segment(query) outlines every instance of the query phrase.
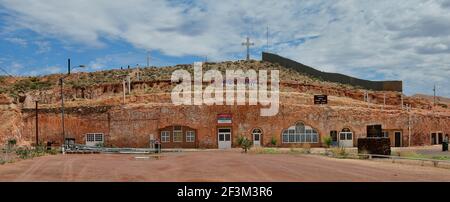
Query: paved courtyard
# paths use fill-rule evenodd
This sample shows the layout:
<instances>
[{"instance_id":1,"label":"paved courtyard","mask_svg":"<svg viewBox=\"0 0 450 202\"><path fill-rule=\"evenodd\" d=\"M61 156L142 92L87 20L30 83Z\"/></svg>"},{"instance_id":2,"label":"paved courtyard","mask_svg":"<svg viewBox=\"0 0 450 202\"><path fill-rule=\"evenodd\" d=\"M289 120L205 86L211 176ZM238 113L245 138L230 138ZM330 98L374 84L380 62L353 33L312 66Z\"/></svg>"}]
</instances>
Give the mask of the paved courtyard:
<instances>
[{"instance_id":1,"label":"paved courtyard","mask_svg":"<svg viewBox=\"0 0 450 202\"><path fill-rule=\"evenodd\" d=\"M79 154L47 156L0 165L0 181L446 181L450 182L450 169L397 164L364 160L338 159L329 158L316 155L282 154L243 154L234 149L230 151L212 151L169 153L164 153L158 158L153 156L122 154Z\"/></svg>"}]
</instances>

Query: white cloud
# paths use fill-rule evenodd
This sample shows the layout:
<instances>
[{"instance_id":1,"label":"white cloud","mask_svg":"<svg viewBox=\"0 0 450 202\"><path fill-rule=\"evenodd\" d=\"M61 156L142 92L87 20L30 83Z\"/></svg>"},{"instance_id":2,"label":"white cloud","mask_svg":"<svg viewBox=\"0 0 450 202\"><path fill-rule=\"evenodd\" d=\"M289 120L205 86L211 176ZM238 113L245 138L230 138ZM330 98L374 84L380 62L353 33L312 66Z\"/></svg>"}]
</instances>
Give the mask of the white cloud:
<instances>
[{"instance_id":1,"label":"white cloud","mask_svg":"<svg viewBox=\"0 0 450 202\"><path fill-rule=\"evenodd\" d=\"M61 71L61 67L57 66L48 66L50 67L46 67L42 69L43 70L39 72L44 72L44 74L51 74L60 73Z\"/></svg>"},{"instance_id":2,"label":"white cloud","mask_svg":"<svg viewBox=\"0 0 450 202\"><path fill-rule=\"evenodd\" d=\"M48 66L44 67L40 67L34 68L30 71L29 71L25 74L22 75L32 76L36 76L52 74L61 73L62 68L58 66Z\"/></svg>"},{"instance_id":3,"label":"white cloud","mask_svg":"<svg viewBox=\"0 0 450 202\"><path fill-rule=\"evenodd\" d=\"M138 65L134 63L137 61L144 61L145 59L143 56L133 52L127 52L125 53L119 53L106 55L102 57L97 58L89 63L87 66L90 70L99 70L109 68L119 68L121 67L126 68L128 67L122 65L129 65L132 67L134 67ZM143 63L139 64L140 65L143 65Z\"/></svg>"},{"instance_id":4,"label":"white cloud","mask_svg":"<svg viewBox=\"0 0 450 202\"><path fill-rule=\"evenodd\" d=\"M269 24L271 33L270 44L274 44L270 50L303 63L325 70L343 73L364 78L401 79L405 81L405 91L410 94L414 92L431 93L430 86L437 82L439 86L450 86L450 49L450 1L442 0L356 1L352 0L332 1L307 0L303 1L290 0L282 1L261 0L199 1L108 1L104 0L92 1L85 0L67 1L49 0L45 1L33 0L0 0L1 5L8 10L9 18L5 19L10 28L29 29L48 37L56 37L63 41L101 48L107 47L107 41L114 40L124 41L144 50L158 50L169 56L208 55L208 60L225 60L243 58L245 48L240 44L248 34L257 45L253 48L264 49L266 44L266 25ZM93 62L90 66L97 67L111 63L112 58L105 57ZM441 93L450 96L450 89L442 89Z\"/></svg>"},{"instance_id":5,"label":"white cloud","mask_svg":"<svg viewBox=\"0 0 450 202\"><path fill-rule=\"evenodd\" d=\"M20 75L22 70L23 70L24 66L24 65L18 62L13 62L7 66L3 67L9 74L16 75Z\"/></svg>"},{"instance_id":6,"label":"white cloud","mask_svg":"<svg viewBox=\"0 0 450 202\"><path fill-rule=\"evenodd\" d=\"M3 39L11 43L22 46L22 47L26 47L28 44L28 42L24 39L16 37L8 37Z\"/></svg>"},{"instance_id":7,"label":"white cloud","mask_svg":"<svg viewBox=\"0 0 450 202\"><path fill-rule=\"evenodd\" d=\"M37 47L36 53L40 54L41 53L45 53L50 51L51 50L51 46L49 42L47 41L34 41L34 43Z\"/></svg>"}]
</instances>

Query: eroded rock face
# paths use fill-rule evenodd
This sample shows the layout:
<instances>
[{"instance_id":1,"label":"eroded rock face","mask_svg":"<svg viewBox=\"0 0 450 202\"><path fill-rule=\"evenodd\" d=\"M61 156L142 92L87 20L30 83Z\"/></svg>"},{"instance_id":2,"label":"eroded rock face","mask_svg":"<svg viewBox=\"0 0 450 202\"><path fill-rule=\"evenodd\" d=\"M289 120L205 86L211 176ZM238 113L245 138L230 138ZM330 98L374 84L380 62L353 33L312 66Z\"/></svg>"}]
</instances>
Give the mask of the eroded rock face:
<instances>
[{"instance_id":1,"label":"eroded rock face","mask_svg":"<svg viewBox=\"0 0 450 202\"><path fill-rule=\"evenodd\" d=\"M251 131L255 128L259 128L263 131L262 140L262 145L269 145L273 136L278 141L277 145L288 147L293 145L282 143L281 139L282 131L298 122L302 122L317 130L320 136L319 142L310 146L321 146L321 140L324 136L328 136L332 130L340 131L344 128L349 128L354 134L353 142L355 146L358 137L366 137L366 125L382 124L383 129L402 131L402 146L408 146L409 140L408 124L409 115L406 111L370 109L358 107L299 105L281 104L280 111L277 116L269 117L261 117L259 112L260 106L174 106L170 104L156 104L145 106L128 105L124 107L118 106L107 108L93 108L87 112L82 113L76 110L67 110L65 122L67 137L75 138L77 143L85 145L85 133L104 133L106 145L118 147L148 147L151 136L159 137L161 129L177 125L190 127L196 130L196 144L201 148L217 148L218 144L217 137L217 129L223 127L230 127L232 131L233 146L235 146L236 138L240 135L246 136L251 139ZM449 116L437 115L432 116L418 112L411 112L411 145L430 145L430 133L441 130L444 134L450 134L450 121ZM41 141L50 141L61 142L62 138L61 131L61 117L58 111L41 111L39 116ZM24 139L32 139L34 134L34 118L31 111L24 113ZM217 123L217 114L232 114L232 124L226 125Z\"/></svg>"},{"instance_id":2,"label":"eroded rock face","mask_svg":"<svg viewBox=\"0 0 450 202\"><path fill-rule=\"evenodd\" d=\"M22 137L23 121L21 111L13 102L13 99L4 94L0 94L0 144L4 144L10 139L16 139L19 145L30 144Z\"/></svg>"},{"instance_id":3,"label":"eroded rock face","mask_svg":"<svg viewBox=\"0 0 450 202\"><path fill-rule=\"evenodd\" d=\"M122 103L123 87L120 79L114 77L129 70L82 73L75 73L66 78L66 84L63 89L66 105L66 137L75 138L77 143L85 144L87 133L104 133L107 145L121 147L148 147L150 137L159 137L161 129L176 125L186 126L196 130L196 146L203 148L218 148L217 131L219 127L230 127L232 131L233 145L240 134L252 139L251 132L255 127L262 130L262 145L270 144L272 137L276 139L278 146L292 146L281 141L282 131L298 122L302 122L318 131L320 136L319 141L311 146L321 146L321 139L332 131L340 131L344 128L349 128L354 134L353 142L355 146L357 137L365 137L366 125L381 124L384 129L402 132L401 142L403 146L408 146L411 135L411 145L427 145L431 143L430 133L440 131L445 135L450 133L449 126L450 110L440 106L434 107L430 101L416 97L403 97L403 104L410 104L414 110L409 114L401 108L402 93L392 92L368 91L370 103L364 102L365 90L339 84L319 81L272 63L253 61L246 62L238 61L234 62L209 63L204 66L204 72L208 69L217 69L223 71L227 69L280 69L280 98L281 104L279 113L272 117L261 117L259 106L172 106L169 92L174 86L169 79L173 70L182 68L192 73L192 65L178 65L174 67L156 68L142 68L139 80L135 79L131 84L132 93L127 93L125 104ZM41 78L53 84L46 90L35 90L23 93L15 103L6 95L0 95L1 120L0 131L0 145L10 138L17 138L20 143L27 144L34 142L35 132L34 100L39 100L39 131L41 142L62 142L61 116L60 111L61 94L58 82L59 75L52 75ZM313 105L313 94L328 94L329 103L325 106ZM217 114L231 114L233 118L231 125L221 125L217 123ZM83 81L82 85L77 81Z\"/></svg>"}]
</instances>

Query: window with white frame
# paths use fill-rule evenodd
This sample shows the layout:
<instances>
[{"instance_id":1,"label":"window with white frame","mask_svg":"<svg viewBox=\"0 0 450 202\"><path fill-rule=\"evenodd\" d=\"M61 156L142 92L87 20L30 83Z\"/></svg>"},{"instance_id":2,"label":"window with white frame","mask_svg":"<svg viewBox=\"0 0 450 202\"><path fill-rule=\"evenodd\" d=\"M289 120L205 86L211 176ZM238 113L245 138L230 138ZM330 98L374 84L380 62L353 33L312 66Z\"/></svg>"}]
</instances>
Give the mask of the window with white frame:
<instances>
[{"instance_id":1,"label":"window with white frame","mask_svg":"<svg viewBox=\"0 0 450 202\"><path fill-rule=\"evenodd\" d=\"M161 142L170 142L170 132L168 131L161 131Z\"/></svg>"},{"instance_id":2,"label":"window with white frame","mask_svg":"<svg viewBox=\"0 0 450 202\"><path fill-rule=\"evenodd\" d=\"M103 142L103 134L101 133L87 133L86 136L86 140L89 142Z\"/></svg>"},{"instance_id":3,"label":"window with white frame","mask_svg":"<svg viewBox=\"0 0 450 202\"><path fill-rule=\"evenodd\" d=\"M385 138L389 138L389 133L390 132L386 131L381 132L383 133L383 137Z\"/></svg>"},{"instance_id":4,"label":"window with white frame","mask_svg":"<svg viewBox=\"0 0 450 202\"><path fill-rule=\"evenodd\" d=\"M95 145L100 144L104 143L104 137L103 133L87 133L85 137L86 137L86 145L93 146L97 146Z\"/></svg>"},{"instance_id":5,"label":"window with white frame","mask_svg":"<svg viewBox=\"0 0 450 202\"><path fill-rule=\"evenodd\" d=\"M187 131L186 134L186 142L195 142L195 132L193 131Z\"/></svg>"},{"instance_id":6,"label":"window with white frame","mask_svg":"<svg viewBox=\"0 0 450 202\"><path fill-rule=\"evenodd\" d=\"M87 142L91 142L95 141L95 134L86 134L86 140Z\"/></svg>"},{"instance_id":7,"label":"window with white frame","mask_svg":"<svg viewBox=\"0 0 450 202\"><path fill-rule=\"evenodd\" d=\"M318 143L319 136L317 131L311 127L303 124L304 123L299 123L295 125L290 127L289 128L284 130L282 134L282 142L285 143Z\"/></svg>"},{"instance_id":8,"label":"window with white frame","mask_svg":"<svg viewBox=\"0 0 450 202\"><path fill-rule=\"evenodd\" d=\"M340 140L339 138L340 141L349 140L353 140L353 132L350 132L352 131L348 128L343 128L341 132L339 133L340 137L339 136Z\"/></svg>"},{"instance_id":9,"label":"window with white frame","mask_svg":"<svg viewBox=\"0 0 450 202\"><path fill-rule=\"evenodd\" d=\"M182 128L181 126L174 126L173 129L173 142L181 142L183 141L183 137Z\"/></svg>"}]
</instances>

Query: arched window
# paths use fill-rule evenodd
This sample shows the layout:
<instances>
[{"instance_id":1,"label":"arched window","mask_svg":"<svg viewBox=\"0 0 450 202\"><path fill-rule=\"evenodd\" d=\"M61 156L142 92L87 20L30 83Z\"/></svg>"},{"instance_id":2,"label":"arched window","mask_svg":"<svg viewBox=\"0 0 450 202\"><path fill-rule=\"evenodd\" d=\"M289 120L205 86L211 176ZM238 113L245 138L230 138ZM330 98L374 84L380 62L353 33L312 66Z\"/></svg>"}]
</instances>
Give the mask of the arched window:
<instances>
[{"instance_id":1,"label":"arched window","mask_svg":"<svg viewBox=\"0 0 450 202\"><path fill-rule=\"evenodd\" d=\"M343 128L341 132L340 133L340 140L352 140L353 138L353 136L352 138L353 134L349 128Z\"/></svg>"},{"instance_id":2,"label":"arched window","mask_svg":"<svg viewBox=\"0 0 450 202\"><path fill-rule=\"evenodd\" d=\"M310 126L306 125L302 123L298 123L295 125L291 126L287 129L283 130L282 137L282 142L285 143L318 143L319 136L317 131Z\"/></svg>"},{"instance_id":3,"label":"arched window","mask_svg":"<svg viewBox=\"0 0 450 202\"><path fill-rule=\"evenodd\" d=\"M342 147L353 147L353 132L348 128L343 128L339 134L339 146Z\"/></svg>"},{"instance_id":4,"label":"arched window","mask_svg":"<svg viewBox=\"0 0 450 202\"><path fill-rule=\"evenodd\" d=\"M348 128L343 128L341 132L350 132L352 131Z\"/></svg>"},{"instance_id":5,"label":"arched window","mask_svg":"<svg viewBox=\"0 0 450 202\"><path fill-rule=\"evenodd\" d=\"M257 128L255 129L253 129L252 134L259 133L257 134L262 134L262 133L261 129Z\"/></svg>"}]
</instances>

